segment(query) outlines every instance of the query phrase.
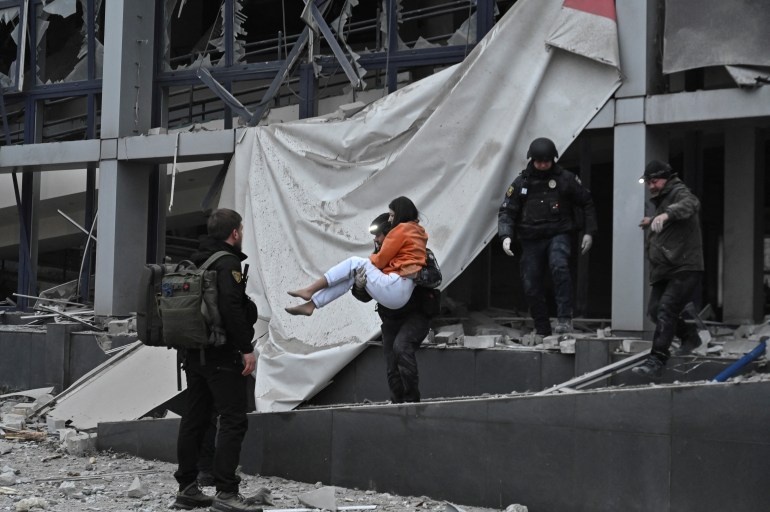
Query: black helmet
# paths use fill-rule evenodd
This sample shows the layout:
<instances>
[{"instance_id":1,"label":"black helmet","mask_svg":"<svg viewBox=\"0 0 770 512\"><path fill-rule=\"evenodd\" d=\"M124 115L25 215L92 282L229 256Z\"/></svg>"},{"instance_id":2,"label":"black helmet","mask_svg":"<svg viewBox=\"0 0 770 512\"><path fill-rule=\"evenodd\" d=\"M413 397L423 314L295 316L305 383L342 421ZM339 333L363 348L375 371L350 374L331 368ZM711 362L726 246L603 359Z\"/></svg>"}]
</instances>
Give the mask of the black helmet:
<instances>
[{"instance_id":1,"label":"black helmet","mask_svg":"<svg viewBox=\"0 0 770 512\"><path fill-rule=\"evenodd\" d=\"M559 156L555 145L553 141L547 138L538 138L533 140L527 153L527 158L530 159L547 161L548 160L552 161Z\"/></svg>"},{"instance_id":2,"label":"black helmet","mask_svg":"<svg viewBox=\"0 0 770 512\"><path fill-rule=\"evenodd\" d=\"M672 168L668 163L658 160L651 160L645 167L644 175L642 177L643 180L657 179L659 178L664 179L668 179L676 175Z\"/></svg>"},{"instance_id":3,"label":"black helmet","mask_svg":"<svg viewBox=\"0 0 770 512\"><path fill-rule=\"evenodd\" d=\"M372 222L369 228L369 232L373 235L377 236L381 234L383 235L387 235L391 228L389 220L389 213L383 213L375 218Z\"/></svg>"}]
</instances>

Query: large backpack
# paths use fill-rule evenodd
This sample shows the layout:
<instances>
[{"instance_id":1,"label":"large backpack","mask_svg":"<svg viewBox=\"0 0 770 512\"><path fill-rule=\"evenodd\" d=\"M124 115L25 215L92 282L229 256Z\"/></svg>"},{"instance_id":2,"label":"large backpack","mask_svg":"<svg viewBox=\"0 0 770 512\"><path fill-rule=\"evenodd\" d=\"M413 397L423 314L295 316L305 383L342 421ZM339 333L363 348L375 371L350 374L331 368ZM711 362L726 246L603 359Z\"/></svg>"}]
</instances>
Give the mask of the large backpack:
<instances>
[{"instance_id":1,"label":"large backpack","mask_svg":"<svg viewBox=\"0 0 770 512\"><path fill-rule=\"evenodd\" d=\"M174 348L199 349L222 345L227 340L218 307L218 299L216 271L207 269L221 257L234 254L224 251L219 251L210 256L200 268L188 260L175 264L146 264L140 278L140 293L137 311L137 329L139 339L146 345Z\"/></svg>"}]
</instances>

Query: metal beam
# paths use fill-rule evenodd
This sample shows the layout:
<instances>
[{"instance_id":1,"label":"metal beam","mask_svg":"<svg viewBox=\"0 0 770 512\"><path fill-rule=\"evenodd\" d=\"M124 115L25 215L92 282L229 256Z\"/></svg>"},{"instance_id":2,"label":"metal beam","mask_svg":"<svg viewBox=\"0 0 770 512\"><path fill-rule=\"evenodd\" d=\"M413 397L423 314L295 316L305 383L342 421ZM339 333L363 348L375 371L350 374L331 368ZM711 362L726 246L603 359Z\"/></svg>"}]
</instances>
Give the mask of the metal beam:
<instances>
[{"instance_id":1,"label":"metal beam","mask_svg":"<svg viewBox=\"0 0 770 512\"><path fill-rule=\"evenodd\" d=\"M90 163L98 163L100 156L100 140L92 140L59 142L5 146L0 149L0 173L12 172L16 168L23 171L62 170L73 169L82 169Z\"/></svg>"},{"instance_id":2,"label":"metal beam","mask_svg":"<svg viewBox=\"0 0 770 512\"><path fill-rule=\"evenodd\" d=\"M229 158L234 151L236 130L225 130L194 132L184 132L179 134L179 143L177 155L177 162L189 162L218 160ZM146 136L128 137L117 140L117 159L121 161L148 162L153 163L171 163L174 158L177 133Z\"/></svg>"},{"instance_id":3,"label":"metal beam","mask_svg":"<svg viewBox=\"0 0 770 512\"><path fill-rule=\"evenodd\" d=\"M759 87L755 89L727 89L687 92L651 96L646 99L645 110L645 122L649 125L655 125L687 122L714 121L743 118L770 117L770 87Z\"/></svg>"}]
</instances>

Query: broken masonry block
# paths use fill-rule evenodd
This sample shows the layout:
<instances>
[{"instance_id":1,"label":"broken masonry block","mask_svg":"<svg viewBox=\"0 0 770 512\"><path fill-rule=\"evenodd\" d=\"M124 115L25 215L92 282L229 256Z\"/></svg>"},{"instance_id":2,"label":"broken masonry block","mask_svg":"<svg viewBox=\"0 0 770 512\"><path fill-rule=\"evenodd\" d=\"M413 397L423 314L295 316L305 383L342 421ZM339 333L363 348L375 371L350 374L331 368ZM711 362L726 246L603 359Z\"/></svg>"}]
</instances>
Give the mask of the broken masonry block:
<instances>
[{"instance_id":1,"label":"broken masonry block","mask_svg":"<svg viewBox=\"0 0 770 512\"><path fill-rule=\"evenodd\" d=\"M126 492L126 496L134 498L140 498L146 495L148 492L147 490L138 476L135 476L131 485Z\"/></svg>"},{"instance_id":2,"label":"broken masonry block","mask_svg":"<svg viewBox=\"0 0 770 512\"><path fill-rule=\"evenodd\" d=\"M59 490L62 494L66 496L71 496L77 492L77 488L75 482L65 480L59 485Z\"/></svg>"},{"instance_id":3,"label":"broken masonry block","mask_svg":"<svg viewBox=\"0 0 770 512\"><path fill-rule=\"evenodd\" d=\"M568 354L575 354L576 350L576 338L566 338L559 341L559 346L561 353Z\"/></svg>"},{"instance_id":4,"label":"broken masonry block","mask_svg":"<svg viewBox=\"0 0 770 512\"><path fill-rule=\"evenodd\" d=\"M542 338L542 342L543 348L548 349L559 349L560 335L551 335Z\"/></svg>"},{"instance_id":5,"label":"broken masonry block","mask_svg":"<svg viewBox=\"0 0 770 512\"><path fill-rule=\"evenodd\" d=\"M497 342L501 340L501 335L480 335L478 336L465 336L463 344L465 348L480 349L493 348Z\"/></svg>"},{"instance_id":6,"label":"broken masonry block","mask_svg":"<svg viewBox=\"0 0 770 512\"><path fill-rule=\"evenodd\" d=\"M2 415L2 425L11 429L21 430L24 429L26 417L19 414L7 413Z\"/></svg>"},{"instance_id":7,"label":"broken masonry block","mask_svg":"<svg viewBox=\"0 0 770 512\"><path fill-rule=\"evenodd\" d=\"M532 333L530 334L525 334L521 339L522 345L529 346L535 346L543 342L543 338L540 334Z\"/></svg>"},{"instance_id":8,"label":"broken masonry block","mask_svg":"<svg viewBox=\"0 0 770 512\"><path fill-rule=\"evenodd\" d=\"M332 486L326 486L297 496L297 498L301 504L307 507L332 511L332 512L337 511L337 507L335 494L336 488Z\"/></svg>"},{"instance_id":9,"label":"broken masonry block","mask_svg":"<svg viewBox=\"0 0 770 512\"><path fill-rule=\"evenodd\" d=\"M32 403L18 403L11 409L10 414L16 414L22 416L26 419L32 412L34 407Z\"/></svg>"},{"instance_id":10,"label":"broken masonry block","mask_svg":"<svg viewBox=\"0 0 770 512\"><path fill-rule=\"evenodd\" d=\"M652 349L652 342L645 340L638 340L624 339L621 345L622 351L628 353L637 353Z\"/></svg>"},{"instance_id":11,"label":"broken masonry block","mask_svg":"<svg viewBox=\"0 0 770 512\"><path fill-rule=\"evenodd\" d=\"M109 334L124 334L129 332L129 321L126 319L111 320L107 325Z\"/></svg>"},{"instance_id":12,"label":"broken masonry block","mask_svg":"<svg viewBox=\"0 0 770 512\"><path fill-rule=\"evenodd\" d=\"M61 445L66 452L71 455L81 455L88 451L95 451L96 449L97 433L79 433L72 429L65 429L66 431L63 436Z\"/></svg>"},{"instance_id":13,"label":"broken masonry block","mask_svg":"<svg viewBox=\"0 0 770 512\"><path fill-rule=\"evenodd\" d=\"M441 344L452 345L457 343L457 333L450 331L442 331L435 334L434 338L435 344Z\"/></svg>"},{"instance_id":14,"label":"broken masonry block","mask_svg":"<svg viewBox=\"0 0 770 512\"><path fill-rule=\"evenodd\" d=\"M53 433L66 428L66 420L53 417L50 414L46 416L46 427L49 433Z\"/></svg>"}]
</instances>

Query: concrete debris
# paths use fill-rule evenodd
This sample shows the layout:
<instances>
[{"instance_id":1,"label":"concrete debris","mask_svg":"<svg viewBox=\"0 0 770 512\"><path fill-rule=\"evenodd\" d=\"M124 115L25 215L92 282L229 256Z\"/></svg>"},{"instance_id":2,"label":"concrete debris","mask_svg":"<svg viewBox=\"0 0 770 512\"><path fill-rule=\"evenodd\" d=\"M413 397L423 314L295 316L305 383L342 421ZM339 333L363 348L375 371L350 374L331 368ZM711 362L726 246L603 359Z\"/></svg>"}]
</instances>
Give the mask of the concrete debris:
<instances>
[{"instance_id":1,"label":"concrete debris","mask_svg":"<svg viewBox=\"0 0 770 512\"><path fill-rule=\"evenodd\" d=\"M467 348L478 349L483 349L490 348L494 347L497 343L501 341L502 336L498 335L481 335L477 336L464 336L463 346Z\"/></svg>"},{"instance_id":2,"label":"concrete debris","mask_svg":"<svg viewBox=\"0 0 770 512\"><path fill-rule=\"evenodd\" d=\"M129 321L126 319L117 319L108 322L107 326L109 334L124 334L129 332Z\"/></svg>"},{"instance_id":3,"label":"concrete debris","mask_svg":"<svg viewBox=\"0 0 770 512\"><path fill-rule=\"evenodd\" d=\"M19 430L23 430L26 424L25 423L26 417L22 415L12 413L2 414L2 426L10 429Z\"/></svg>"},{"instance_id":4,"label":"concrete debris","mask_svg":"<svg viewBox=\"0 0 770 512\"><path fill-rule=\"evenodd\" d=\"M71 455L82 455L88 452L96 451L97 433L82 433L72 429L62 429L60 432L61 448L67 453Z\"/></svg>"},{"instance_id":5,"label":"concrete debris","mask_svg":"<svg viewBox=\"0 0 770 512\"><path fill-rule=\"evenodd\" d=\"M543 343L543 336L535 333L530 333L523 336L521 341L522 345L532 347Z\"/></svg>"},{"instance_id":6,"label":"concrete debris","mask_svg":"<svg viewBox=\"0 0 770 512\"><path fill-rule=\"evenodd\" d=\"M727 340L723 345L722 352L726 354L738 354L742 355L752 351L759 345L759 341L745 340Z\"/></svg>"},{"instance_id":7,"label":"concrete debris","mask_svg":"<svg viewBox=\"0 0 770 512\"><path fill-rule=\"evenodd\" d=\"M127 497L140 498L148 494L147 490L138 476L136 476L128 490L126 492Z\"/></svg>"},{"instance_id":8,"label":"concrete debris","mask_svg":"<svg viewBox=\"0 0 770 512\"><path fill-rule=\"evenodd\" d=\"M559 346L560 352L566 354L575 354L576 350L576 339L572 337L565 337L560 337Z\"/></svg>"},{"instance_id":9,"label":"concrete debris","mask_svg":"<svg viewBox=\"0 0 770 512\"><path fill-rule=\"evenodd\" d=\"M10 453L12 450L12 446L11 444L6 442L0 441L0 455L4 455Z\"/></svg>"},{"instance_id":10,"label":"concrete debris","mask_svg":"<svg viewBox=\"0 0 770 512\"><path fill-rule=\"evenodd\" d=\"M5 486L12 486L16 484L16 475L10 471L6 473L0 473L0 485Z\"/></svg>"},{"instance_id":11,"label":"concrete debris","mask_svg":"<svg viewBox=\"0 0 770 512\"><path fill-rule=\"evenodd\" d=\"M21 500L15 504L15 510L18 512L24 512L29 511L33 509L47 509L49 505L48 501L42 498L36 497L26 498Z\"/></svg>"},{"instance_id":12,"label":"concrete debris","mask_svg":"<svg viewBox=\"0 0 770 512\"><path fill-rule=\"evenodd\" d=\"M624 339L622 342L622 348L623 352L630 353L636 353L650 350L652 346L652 342L645 340Z\"/></svg>"},{"instance_id":13,"label":"concrete debris","mask_svg":"<svg viewBox=\"0 0 770 512\"><path fill-rule=\"evenodd\" d=\"M543 337L541 342L542 348L547 349L559 349L560 335L551 335L549 336Z\"/></svg>"},{"instance_id":14,"label":"concrete debris","mask_svg":"<svg viewBox=\"0 0 770 512\"><path fill-rule=\"evenodd\" d=\"M297 496L300 503L308 507L336 512L338 509L335 495L336 491L335 487L331 486L325 486L318 489Z\"/></svg>"},{"instance_id":15,"label":"concrete debris","mask_svg":"<svg viewBox=\"0 0 770 512\"><path fill-rule=\"evenodd\" d=\"M6 465L20 471L11 487L0 484L0 511L28 510L53 510L61 512L97 511L102 512L156 512L165 511L174 500L178 485L173 476L176 464L160 461L151 461L119 453L105 452L85 456L62 453L59 441L52 436L40 442L32 443L22 441L0 442L0 446L11 445L13 449L5 453L0 460L0 467ZM376 510L380 512L399 512L420 510L435 511L443 509L443 501L424 497L398 496L370 491L335 487L335 496L338 503L337 510ZM240 492L245 496L255 496L264 488L270 491L271 509L311 511L316 508L301 504L297 497L315 489L315 483L296 482L280 478L241 474ZM147 493L138 498L127 495L134 479L139 474ZM59 487L62 481L75 482L75 490L66 496ZM494 512L491 508L466 506L465 512ZM83 469L88 463L96 466L89 471Z\"/></svg>"},{"instance_id":16,"label":"concrete debris","mask_svg":"<svg viewBox=\"0 0 770 512\"><path fill-rule=\"evenodd\" d=\"M518 504L512 504L507 507L504 512L528 512L528 507Z\"/></svg>"},{"instance_id":17,"label":"concrete debris","mask_svg":"<svg viewBox=\"0 0 770 512\"><path fill-rule=\"evenodd\" d=\"M71 496L77 492L77 487L75 482L69 481L63 481L59 486L60 493L66 496Z\"/></svg>"}]
</instances>

